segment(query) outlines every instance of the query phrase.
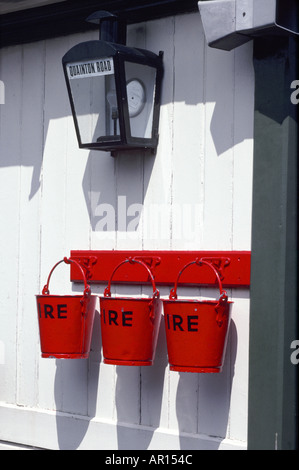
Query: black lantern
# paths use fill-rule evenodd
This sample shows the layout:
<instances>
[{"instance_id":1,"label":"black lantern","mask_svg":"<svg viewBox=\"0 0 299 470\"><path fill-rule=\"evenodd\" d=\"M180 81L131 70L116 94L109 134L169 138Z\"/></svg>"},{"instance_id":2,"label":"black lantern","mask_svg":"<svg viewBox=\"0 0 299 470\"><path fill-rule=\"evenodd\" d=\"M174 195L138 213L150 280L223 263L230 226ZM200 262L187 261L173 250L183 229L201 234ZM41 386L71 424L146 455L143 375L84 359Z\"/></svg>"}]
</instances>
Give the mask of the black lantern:
<instances>
[{"instance_id":1,"label":"black lantern","mask_svg":"<svg viewBox=\"0 0 299 470\"><path fill-rule=\"evenodd\" d=\"M161 86L163 72L162 51L158 55L149 51L126 46L126 24L114 15L107 12L96 12L86 20L100 25L100 40L87 41L79 44L70 49L65 55L62 60L78 141L80 148L94 149L114 152L121 150L141 148L156 149L158 142L158 134Z\"/></svg>"}]
</instances>

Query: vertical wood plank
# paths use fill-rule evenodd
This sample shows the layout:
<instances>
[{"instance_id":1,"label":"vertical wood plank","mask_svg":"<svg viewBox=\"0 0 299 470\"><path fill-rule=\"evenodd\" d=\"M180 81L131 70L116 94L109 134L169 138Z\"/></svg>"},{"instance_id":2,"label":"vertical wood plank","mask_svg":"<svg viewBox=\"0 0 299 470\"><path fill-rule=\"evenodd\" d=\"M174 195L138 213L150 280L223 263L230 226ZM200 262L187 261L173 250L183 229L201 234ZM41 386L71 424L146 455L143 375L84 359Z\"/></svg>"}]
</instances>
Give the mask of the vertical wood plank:
<instances>
[{"instance_id":1,"label":"vertical wood plank","mask_svg":"<svg viewBox=\"0 0 299 470\"><path fill-rule=\"evenodd\" d=\"M44 144L41 193L42 200L41 207L41 256L40 279L40 291L46 282L48 274L56 262L63 258L66 249L64 236L65 210L65 186L66 164L65 158L67 135L67 129L66 122L63 118L66 108L66 101L62 93L63 85L58 57L63 53L64 46L59 39L45 42L45 87L44 110ZM42 408L49 409L61 409L57 391L61 387L57 387L58 368L55 360L40 359L39 368L39 403ZM53 276L50 288L50 293L67 293L66 277L67 273L63 265ZM56 89L55 98L52 91Z\"/></svg>"},{"instance_id":2,"label":"vertical wood plank","mask_svg":"<svg viewBox=\"0 0 299 470\"><path fill-rule=\"evenodd\" d=\"M249 291L243 291L233 292L233 296L234 304L232 310L232 316L227 353L230 357L230 382L231 380L230 409L229 436L232 440L236 438L245 441L247 440L247 422L248 400L248 378L249 356L248 343L249 345L249 310L250 302Z\"/></svg>"},{"instance_id":3,"label":"vertical wood plank","mask_svg":"<svg viewBox=\"0 0 299 470\"><path fill-rule=\"evenodd\" d=\"M146 48L155 52L163 51L164 72L160 118L159 145L155 156L144 155L144 211L142 215L143 249L171 249L171 203L172 181L174 103L173 102L175 77L174 70L174 62L175 42L174 38L175 20L172 16L158 21L146 23ZM167 354L165 342L164 317L162 317L154 365L149 368L141 368L141 424L150 426L154 429L160 426L167 428L169 424L169 370L167 362ZM160 288L160 296L167 295L168 289Z\"/></svg>"},{"instance_id":4,"label":"vertical wood plank","mask_svg":"<svg viewBox=\"0 0 299 470\"><path fill-rule=\"evenodd\" d=\"M203 248L231 249L232 243L232 181L233 149L234 103L234 51L228 53L210 48L206 48L205 100L206 115L205 160L204 191L204 205Z\"/></svg>"},{"instance_id":5,"label":"vertical wood plank","mask_svg":"<svg viewBox=\"0 0 299 470\"><path fill-rule=\"evenodd\" d=\"M146 31L146 48L153 51L158 54L160 50L164 53L163 57L164 71L160 114L159 143L156 156L145 155L144 160L144 210L142 215L143 241L143 249L169 249L171 237L171 215L169 209L171 202L172 172L173 146L173 111L174 107L173 103L174 83L173 63L174 51L174 18L170 17L157 21L148 23Z\"/></svg>"},{"instance_id":6,"label":"vertical wood plank","mask_svg":"<svg viewBox=\"0 0 299 470\"><path fill-rule=\"evenodd\" d=\"M0 395L2 400L11 403L16 403L17 377L17 329L19 302L18 296L20 289L18 282L19 257L20 197L21 160L20 156L21 100L22 48L12 47L7 50L5 56L0 55L1 79L5 85L6 104L0 106L0 121L1 125L0 134L0 207L1 226L0 261L1 285L0 314L1 328L0 339L4 345L5 363L1 365Z\"/></svg>"},{"instance_id":7,"label":"vertical wood plank","mask_svg":"<svg viewBox=\"0 0 299 470\"><path fill-rule=\"evenodd\" d=\"M42 195L42 245L41 250L42 256L41 275L44 284L50 270L56 262L63 258L69 251L69 243L67 237L67 197L69 172L67 155L68 147L68 121L69 105L62 71L61 58L69 46L68 38L46 41L45 96L45 134ZM86 361L79 361L72 363L68 361L62 361L40 360L40 375L43 379L39 381L40 393L40 398L44 403L45 408L55 408L62 411L75 412L83 415L87 410L87 369L88 365ZM51 279L50 292L60 294L72 292L72 287L69 281L69 268L63 264L56 270ZM72 388L76 388L75 401L71 398L74 394ZM52 89L56 89L56 98L54 101ZM64 376L71 380L60 380ZM76 370L76 375L70 372ZM86 377L79 381L79 377ZM53 388L50 383L54 384L54 395Z\"/></svg>"},{"instance_id":8,"label":"vertical wood plank","mask_svg":"<svg viewBox=\"0 0 299 470\"><path fill-rule=\"evenodd\" d=\"M144 152L138 150L130 155L125 152L119 152L116 158L115 166L116 212L116 248L119 249L126 247L126 249L142 249L143 242L140 227L140 219L143 203L143 182ZM115 403L115 416L118 422L123 422L136 424L140 424L140 379L141 371L140 367L120 366L116 366ZM127 44L136 47L144 47L144 38L145 26L142 24L128 28ZM126 286L126 288L118 287L116 289L117 294L125 296L132 295L141 295L143 289L136 287ZM123 440L123 434L118 432L118 444L119 448L125 448L126 444ZM135 268L128 266L128 271Z\"/></svg>"},{"instance_id":9,"label":"vertical wood plank","mask_svg":"<svg viewBox=\"0 0 299 470\"><path fill-rule=\"evenodd\" d=\"M21 164L20 197L20 224L19 231L20 241L18 281L19 285L19 301L17 345L18 349L18 404L33 406L37 404L37 388L39 341L35 295L39 293L40 243L40 184L43 150L43 115L44 93L44 42L23 46L23 60L22 75L19 80L22 85L22 95L20 103L21 120L20 133L21 144L20 153Z\"/></svg>"},{"instance_id":10,"label":"vertical wood plank","mask_svg":"<svg viewBox=\"0 0 299 470\"><path fill-rule=\"evenodd\" d=\"M254 73L252 59L252 43L249 43L236 49L235 54L235 66L234 131L234 142L233 155L234 155L233 168L233 249L237 251L240 247L242 250L251 249L251 222L252 190L253 166L253 146L254 102L253 98L254 94Z\"/></svg>"},{"instance_id":11,"label":"vertical wood plank","mask_svg":"<svg viewBox=\"0 0 299 470\"><path fill-rule=\"evenodd\" d=\"M179 249L197 249L202 243L203 203L203 187L204 161L203 157L204 133L204 71L205 67L204 54L204 38L197 15L176 16L175 23L175 55L173 67L175 76L173 144L174 149L173 168L172 205L172 247Z\"/></svg>"},{"instance_id":12,"label":"vertical wood plank","mask_svg":"<svg viewBox=\"0 0 299 470\"><path fill-rule=\"evenodd\" d=\"M173 67L175 88L174 93L173 155L171 213L172 221L172 248L187 250L201 247L202 239L203 205L203 188L204 160L203 156L204 142L204 71L205 67L203 34L197 16L187 15L175 18L175 32L174 36L175 50ZM169 427L180 432L197 433L198 393L198 375L170 372L169 379ZM198 294L198 289L191 290L180 288L180 296Z\"/></svg>"},{"instance_id":13,"label":"vertical wood plank","mask_svg":"<svg viewBox=\"0 0 299 470\"><path fill-rule=\"evenodd\" d=\"M249 43L236 49L235 56L234 140L233 153L234 157L233 168L233 235L232 246L233 250L244 249L251 250L251 224L252 190L253 152L254 76L252 57L252 44ZM230 411L229 437L233 439L237 436L242 440L247 441L248 374L249 353L248 349L249 339L249 309L250 295L248 291L233 290L232 295L234 302L232 313L232 320L228 353L230 354L231 380Z\"/></svg>"}]
</instances>

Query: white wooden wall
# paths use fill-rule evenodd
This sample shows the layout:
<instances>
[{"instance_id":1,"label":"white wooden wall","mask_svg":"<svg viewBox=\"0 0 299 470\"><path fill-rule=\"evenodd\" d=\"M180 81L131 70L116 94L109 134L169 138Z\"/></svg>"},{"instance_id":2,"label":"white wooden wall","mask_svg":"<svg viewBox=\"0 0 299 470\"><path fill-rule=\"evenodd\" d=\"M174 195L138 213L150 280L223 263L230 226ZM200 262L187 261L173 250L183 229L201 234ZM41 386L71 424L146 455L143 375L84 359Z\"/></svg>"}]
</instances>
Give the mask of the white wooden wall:
<instances>
[{"instance_id":1,"label":"white wooden wall","mask_svg":"<svg viewBox=\"0 0 299 470\"><path fill-rule=\"evenodd\" d=\"M251 43L228 53L206 47L199 13L158 20L130 27L128 43L155 51L163 50L165 69L160 126L160 141L156 157L139 153L128 157L123 154L114 159L108 154L78 149L61 65L61 57L74 44L97 37L97 32L0 49L0 79L5 85L5 102L0 107L0 440L54 449L246 449L247 420L249 292L245 290L228 291L234 302L232 321L223 374L194 374L170 372L168 368L164 328L162 323L155 363L152 367L117 367L103 364L100 337L99 312L96 313L90 360L53 360L40 358L40 352L35 295L40 292L53 265L74 249L113 249L250 250L252 179L254 85ZM66 293L80 290L81 286L70 284L68 267L63 265L55 271L51 285L52 293ZM123 286L117 292L139 294L140 288ZM200 294L215 297L215 292L203 289ZM102 293L105 286L95 286L92 293ZM168 288L161 288L162 296L168 296ZM191 295L190 290L181 288L181 294Z\"/></svg>"}]
</instances>

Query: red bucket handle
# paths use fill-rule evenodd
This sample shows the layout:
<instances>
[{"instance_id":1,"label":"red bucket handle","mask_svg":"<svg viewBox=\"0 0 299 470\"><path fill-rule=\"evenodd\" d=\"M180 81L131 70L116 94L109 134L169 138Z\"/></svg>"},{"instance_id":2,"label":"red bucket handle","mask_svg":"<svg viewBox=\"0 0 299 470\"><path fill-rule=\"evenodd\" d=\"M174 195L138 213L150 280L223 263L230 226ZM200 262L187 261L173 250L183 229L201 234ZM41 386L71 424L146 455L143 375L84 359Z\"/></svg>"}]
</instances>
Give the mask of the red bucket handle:
<instances>
[{"instance_id":1,"label":"red bucket handle","mask_svg":"<svg viewBox=\"0 0 299 470\"><path fill-rule=\"evenodd\" d=\"M222 283L218 272L211 263L208 262L201 259L195 259L197 260L188 263L183 267L179 273L175 283L174 288L171 289L169 297L170 300L176 300L177 298L177 292L178 282L181 275L185 269L194 264L198 265L199 266L205 265L211 268L216 276L218 282L220 293L219 304L224 301L226 302L228 298L227 294L225 290L223 290Z\"/></svg>"},{"instance_id":2,"label":"red bucket handle","mask_svg":"<svg viewBox=\"0 0 299 470\"><path fill-rule=\"evenodd\" d=\"M122 265L127 263L131 264L131 265L136 263L144 267L147 271L150 277L152 285L153 291L153 298L158 298L160 294L156 287L154 277L149 267L143 262L134 258L129 258L123 261L115 267L112 273L107 286L104 292L104 296L107 297L111 297L111 285L112 279L115 273Z\"/></svg>"},{"instance_id":3,"label":"red bucket handle","mask_svg":"<svg viewBox=\"0 0 299 470\"><path fill-rule=\"evenodd\" d=\"M63 262L67 264L69 264L73 263L78 267L81 272L83 278L84 284L84 296L88 296L91 292L90 287L87 283L86 277L83 269L81 265L76 261L70 258L63 257L65 258L56 263L50 272L49 276L48 277L47 282L44 287L42 291L43 296L44 295L48 295L50 294L49 287L50 278L51 278L53 272L58 265Z\"/></svg>"}]
</instances>

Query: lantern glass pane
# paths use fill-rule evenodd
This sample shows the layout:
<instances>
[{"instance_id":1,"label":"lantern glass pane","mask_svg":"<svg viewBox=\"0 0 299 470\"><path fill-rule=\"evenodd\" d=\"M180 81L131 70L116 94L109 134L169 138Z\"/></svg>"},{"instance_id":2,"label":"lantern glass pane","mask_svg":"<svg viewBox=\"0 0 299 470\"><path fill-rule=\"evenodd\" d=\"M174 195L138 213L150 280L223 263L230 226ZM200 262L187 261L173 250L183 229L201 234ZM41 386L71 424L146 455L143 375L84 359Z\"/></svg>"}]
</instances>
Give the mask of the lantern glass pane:
<instances>
[{"instance_id":1,"label":"lantern glass pane","mask_svg":"<svg viewBox=\"0 0 299 470\"><path fill-rule=\"evenodd\" d=\"M119 139L120 132L114 69L112 58L104 58L87 62L67 64L67 70L72 98L80 139L82 144L96 143L106 139L110 140Z\"/></svg>"},{"instance_id":2,"label":"lantern glass pane","mask_svg":"<svg viewBox=\"0 0 299 470\"><path fill-rule=\"evenodd\" d=\"M127 89L128 110L130 126L131 136L139 138L152 138L154 107L156 80L156 69L147 65L130 62L125 62L125 69Z\"/></svg>"}]
</instances>

